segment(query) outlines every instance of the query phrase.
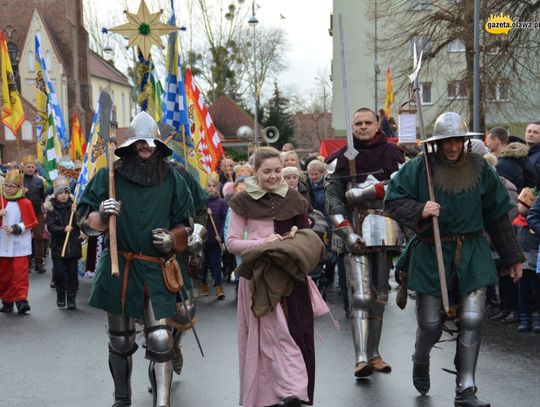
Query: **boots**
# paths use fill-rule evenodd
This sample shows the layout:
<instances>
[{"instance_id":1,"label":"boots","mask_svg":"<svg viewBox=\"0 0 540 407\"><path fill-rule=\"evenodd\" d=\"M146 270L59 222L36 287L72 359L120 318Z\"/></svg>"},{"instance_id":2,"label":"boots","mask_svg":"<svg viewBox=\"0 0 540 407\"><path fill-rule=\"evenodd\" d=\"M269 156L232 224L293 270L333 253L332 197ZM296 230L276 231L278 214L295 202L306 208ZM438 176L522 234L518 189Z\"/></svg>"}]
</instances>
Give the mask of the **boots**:
<instances>
[{"instance_id":1,"label":"boots","mask_svg":"<svg viewBox=\"0 0 540 407\"><path fill-rule=\"evenodd\" d=\"M391 371L391 365L390 365L386 362L379 356L369 359L369 363L372 367L374 371L385 373L390 373Z\"/></svg>"},{"instance_id":2,"label":"boots","mask_svg":"<svg viewBox=\"0 0 540 407\"><path fill-rule=\"evenodd\" d=\"M540 313L539 313L537 321L535 325L532 330L533 330L534 333L540 333Z\"/></svg>"},{"instance_id":3,"label":"boots","mask_svg":"<svg viewBox=\"0 0 540 407\"><path fill-rule=\"evenodd\" d=\"M0 307L0 312L5 313L12 313L14 308L14 303L12 302L3 302L3 305L1 309Z\"/></svg>"},{"instance_id":4,"label":"boots","mask_svg":"<svg viewBox=\"0 0 540 407\"><path fill-rule=\"evenodd\" d=\"M415 387L423 396L427 394L430 388L430 381L429 370L430 366L429 363L423 364L417 363L413 363L413 383Z\"/></svg>"},{"instance_id":5,"label":"boots","mask_svg":"<svg viewBox=\"0 0 540 407\"><path fill-rule=\"evenodd\" d=\"M77 292L69 291L67 293L67 309L69 310L73 310L77 309L76 302L76 293Z\"/></svg>"},{"instance_id":6,"label":"boots","mask_svg":"<svg viewBox=\"0 0 540 407\"><path fill-rule=\"evenodd\" d=\"M519 325L517 329L518 332L530 332L532 329L532 318L531 314L525 312L521 312L523 313L520 313L520 321Z\"/></svg>"},{"instance_id":7,"label":"boots","mask_svg":"<svg viewBox=\"0 0 540 407\"><path fill-rule=\"evenodd\" d=\"M224 300L225 299L225 295L223 289L223 287L218 285L218 286L215 287L216 291L216 299L220 300Z\"/></svg>"},{"instance_id":8,"label":"boots","mask_svg":"<svg viewBox=\"0 0 540 407\"><path fill-rule=\"evenodd\" d=\"M455 407L490 407L490 403L483 402L478 399L475 394L477 389L474 387L469 387L460 393L456 393L454 404Z\"/></svg>"},{"instance_id":9,"label":"boots","mask_svg":"<svg viewBox=\"0 0 540 407\"><path fill-rule=\"evenodd\" d=\"M30 311L31 308L28 302L29 301L23 300L19 301L16 301L16 305L18 310L18 314L26 314L26 312Z\"/></svg>"},{"instance_id":10,"label":"boots","mask_svg":"<svg viewBox=\"0 0 540 407\"><path fill-rule=\"evenodd\" d=\"M205 282L201 282L199 286L199 296L207 296L209 295L209 291L208 284Z\"/></svg>"},{"instance_id":11,"label":"boots","mask_svg":"<svg viewBox=\"0 0 540 407\"><path fill-rule=\"evenodd\" d=\"M57 288L57 298L56 303L59 308L64 308L66 305L66 294L64 290L58 290Z\"/></svg>"}]
</instances>

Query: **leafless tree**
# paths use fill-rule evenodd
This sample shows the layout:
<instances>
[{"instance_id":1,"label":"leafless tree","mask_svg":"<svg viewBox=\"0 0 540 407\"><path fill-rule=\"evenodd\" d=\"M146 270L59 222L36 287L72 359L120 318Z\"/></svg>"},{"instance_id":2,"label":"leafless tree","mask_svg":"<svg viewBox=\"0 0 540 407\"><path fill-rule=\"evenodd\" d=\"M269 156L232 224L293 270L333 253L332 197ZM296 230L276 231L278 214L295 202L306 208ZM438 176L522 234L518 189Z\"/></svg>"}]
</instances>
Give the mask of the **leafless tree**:
<instances>
[{"instance_id":1,"label":"leafless tree","mask_svg":"<svg viewBox=\"0 0 540 407\"><path fill-rule=\"evenodd\" d=\"M378 38L378 49L392 66L394 78L403 78L401 82L394 82L397 91L408 85L405 79L412 69L412 41L424 52L423 77L442 77L449 75L451 94L445 96L442 108L446 110L466 98L468 116L472 121L473 113L474 0L377 0L377 16L373 5L370 10L371 18L377 18L382 31ZM540 78L540 37L535 29L511 29L508 35L495 35L487 33L483 26L490 15L510 15L513 21L540 21L540 1L528 0L483 0L481 4L480 20L481 24L480 73L481 93L480 116L480 128L485 129L485 112L497 112L510 122L515 121L516 111L526 116L535 114L538 98L538 90L536 84ZM504 97L511 98L512 103L503 103ZM447 52L453 50L464 52Z\"/></svg>"}]
</instances>

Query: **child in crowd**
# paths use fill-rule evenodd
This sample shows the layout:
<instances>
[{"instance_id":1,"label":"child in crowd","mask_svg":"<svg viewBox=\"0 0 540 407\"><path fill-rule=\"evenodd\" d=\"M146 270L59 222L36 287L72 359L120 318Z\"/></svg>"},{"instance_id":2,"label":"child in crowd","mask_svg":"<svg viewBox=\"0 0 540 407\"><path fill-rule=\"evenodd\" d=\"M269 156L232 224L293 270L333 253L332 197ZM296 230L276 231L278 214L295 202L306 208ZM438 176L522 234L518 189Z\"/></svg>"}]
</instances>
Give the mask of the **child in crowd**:
<instances>
[{"instance_id":1,"label":"child in crowd","mask_svg":"<svg viewBox=\"0 0 540 407\"><path fill-rule=\"evenodd\" d=\"M201 283L199 287L199 296L208 296L209 292L207 280L208 274L208 270L211 269L216 291L216 299L223 300L225 296L222 285L222 273L221 254L224 247L223 243L224 239L224 224L228 209L227 203L220 197L219 192L220 185L217 177L209 176L207 180L205 189L208 194L209 198L207 202L208 208L208 221L206 227L208 233L206 242L203 247L204 261L202 270Z\"/></svg>"},{"instance_id":2,"label":"child in crowd","mask_svg":"<svg viewBox=\"0 0 540 407\"><path fill-rule=\"evenodd\" d=\"M57 295L56 305L60 308L66 307L66 292L67 294L67 309L72 310L76 310L76 296L79 284L78 279L78 260L82 254L80 235L80 230L75 220L71 218L72 210L74 202L70 194L70 181L66 178L62 176L58 176L53 183L53 194L46 199L45 206L47 213L46 221L48 230L50 234L50 241L51 255L53 263L53 272ZM66 247L65 253L62 253L65 240L68 233L70 233Z\"/></svg>"},{"instance_id":3,"label":"child in crowd","mask_svg":"<svg viewBox=\"0 0 540 407\"><path fill-rule=\"evenodd\" d=\"M518 208L519 214L513 222L515 227L519 243L526 257L526 261L523 265L523 274L518 283L518 293L519 321L518 332L529 332L533 330L533 323L532 316L533 312L540 311L540 280L536 274L537 258L540 239L537 234L531 231L527 219L530 209L534 205L537 194L535 190L528 187L524 187L518 197ZM534 326L534 332L540 333L540 316L538 321Z\"/></svg>"},{"instance_id":4,"label":"child in crowd","mask_svg":"<svg viewBox=\"0 0 540 407\"><path fill-rule=\"evenodd\" d=\"M24 314L31 309L27 299L29 287L29 257L32 253L31 234L31 229L37 225L38 221L31 201L23 196L23 175L17 170L11 170L6 175L1 189L0 230L0 297L3 303L0 312L7 313L13 312L15 302L19 314Z\"/></svg>"}]
</instances>

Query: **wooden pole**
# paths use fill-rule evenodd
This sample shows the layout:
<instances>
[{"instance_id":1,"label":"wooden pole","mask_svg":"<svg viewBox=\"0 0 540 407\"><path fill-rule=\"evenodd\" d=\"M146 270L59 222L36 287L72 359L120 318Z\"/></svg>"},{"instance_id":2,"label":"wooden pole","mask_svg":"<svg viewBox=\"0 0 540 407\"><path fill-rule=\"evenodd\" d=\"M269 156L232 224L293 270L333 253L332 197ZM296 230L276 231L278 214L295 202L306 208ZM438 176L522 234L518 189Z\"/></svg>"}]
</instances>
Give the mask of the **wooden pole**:
<instances>
[{"instance_id":1,"label":"wooden pole","mask_svg":"<svg viewBox=\"0 0 540 407\"><path fill-rule=\"evenodd\" d=\"M117 145L116 136L117 123L116 118L116 106L112 106L112 117L110 125L110 133L108 149L108 169L109 191L109 198L115 199L115 185L114 162L114 151ZM114 278L119 278L118 251L117 247L116 224L116 216L112 214L109 218L109 245L111 261L111 273Z\"/></svg>"},{"instance_id":2,"label":"wooden pole","mask_svg":"<svg viewBox=\"0 0 540 407\"><path fill-rule=\"evenodd\" d=\"M68 226L72 226L73 221L75 212L76 212L76 204L80 190L80 184L77 184L75 192L75 195L73 204L71 210ZM71 230L66 233L66 234L62 249L61 256L61 257L65 257L66 252L69 239L70 238Z\"/></svg>"}]
</instances>

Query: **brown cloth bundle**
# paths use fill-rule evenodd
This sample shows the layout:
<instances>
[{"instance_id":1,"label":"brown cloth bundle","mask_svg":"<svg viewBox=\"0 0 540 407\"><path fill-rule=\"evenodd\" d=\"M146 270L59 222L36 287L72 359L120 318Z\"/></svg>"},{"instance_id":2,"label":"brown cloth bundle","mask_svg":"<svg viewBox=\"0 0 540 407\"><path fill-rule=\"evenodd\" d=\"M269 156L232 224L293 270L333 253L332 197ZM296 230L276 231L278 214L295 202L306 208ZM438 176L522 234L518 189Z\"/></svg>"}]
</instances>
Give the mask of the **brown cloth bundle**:
<instances>
[{"instance_id":1,"label":"brown cloth bundle","mask_svg":"<svg viewBox=\"0 0 540 407\"><path fill-rule=\"evenodd\" d=\"M273 243L263 244L242 253L242 264L234 271L239 275L249 280L252 293L252 311L256 317L260 317L274 310L278 302L285 296L290 296L294 281L305 281L307 276L324 257L325 247L318 235L310 229L301 229L292 238Z\"/></svg>"}]
</instances>

